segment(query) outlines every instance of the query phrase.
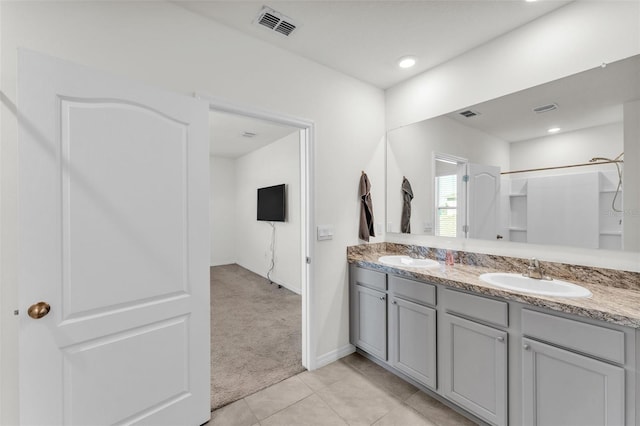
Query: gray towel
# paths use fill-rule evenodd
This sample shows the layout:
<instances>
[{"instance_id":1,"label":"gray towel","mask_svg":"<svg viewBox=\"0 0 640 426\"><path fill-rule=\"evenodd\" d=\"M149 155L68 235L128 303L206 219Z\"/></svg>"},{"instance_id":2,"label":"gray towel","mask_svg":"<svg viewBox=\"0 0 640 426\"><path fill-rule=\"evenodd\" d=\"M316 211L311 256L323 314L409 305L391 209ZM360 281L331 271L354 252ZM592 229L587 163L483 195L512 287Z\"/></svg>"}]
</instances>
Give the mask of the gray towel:
<instances>
[{"instance_id":1,"label":"gray towel","mask_svg":"<svg viewBox=\"0 0 640 426\"><path fill-rule=\"evenodd\" d=\"M413 194L411 186L408 180L404 176L401 187L403 195L403 204L401 220L401 233L410 233L411 202L413 198Z\"/></svg>"},{"instance_id":2,"label":"gray towel","mask_svg":"<svg viewBox=\"0 0 640 426\"><path fill-rule=\"evenodd\" d=\"M362 172L362 173L359 185L359 196L361 201L359 231L359 237L360 239L368 242L370 236L375 236L374 227L374 222L372 202L370 191L371 186L366 173Z\"/></svg>"}]
</instances>

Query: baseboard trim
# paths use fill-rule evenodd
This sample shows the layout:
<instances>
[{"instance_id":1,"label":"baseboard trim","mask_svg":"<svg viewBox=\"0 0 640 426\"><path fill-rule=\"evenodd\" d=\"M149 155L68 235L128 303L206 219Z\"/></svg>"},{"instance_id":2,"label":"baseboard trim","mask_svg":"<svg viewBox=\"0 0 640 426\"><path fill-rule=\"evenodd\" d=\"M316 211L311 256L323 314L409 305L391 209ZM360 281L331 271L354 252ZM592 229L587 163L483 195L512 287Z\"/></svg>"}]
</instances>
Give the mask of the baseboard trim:
<instances>
[{"instance_id":1,"label":"baseboard trim","mask_svg":"<svg viewBox=\"0 0 640 426\"><path fill-rule=\"evenodd\" d=\"M276 285L278 285L287 289L299 295L301 295L301 289L296 288L286 283L277 281L272 279L271 282ZM236 264L262 277L266 280L268 280L267 277L258 271L256 271L249 267L243 264L237 263L236 261Z\"/></svg>"},{"instance_id":2,"label":"baseboard trim","mask_svg":"<svg viewBox=\"0 0 640 426\"><path fill-rule=\"evenodd\" d=\"M338 360L356 351L356 347L351 344L347 344L347 345L319 356L316 359L313 369L320 368Z\"/></svg>"}]
</instances>

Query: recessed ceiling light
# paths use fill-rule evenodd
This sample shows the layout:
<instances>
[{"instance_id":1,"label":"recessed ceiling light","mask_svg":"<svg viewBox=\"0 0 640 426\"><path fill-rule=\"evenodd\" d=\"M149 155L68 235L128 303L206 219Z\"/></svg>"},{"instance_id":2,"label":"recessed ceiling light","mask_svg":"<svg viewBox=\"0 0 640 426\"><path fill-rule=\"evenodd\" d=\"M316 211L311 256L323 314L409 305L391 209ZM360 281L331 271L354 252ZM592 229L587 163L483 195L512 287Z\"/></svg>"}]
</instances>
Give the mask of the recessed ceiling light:
<instances>
[{"instance_id":1,"label":"recessed ceiling light","mask_svg":"<svg viewBox=\"0 0 640 426\"><path fill-rule=\"evenodd\" d=\"M398 61L398 65L399 67L404 69L412 67L416 64L416 58L412 56L407 56L400 58Z\"/></svg>"},{"instance_id":2,"label":"recessed ceiling light","mask_svg":"<svg viewBox=\"0 0 640 426\"><path fill-rule=\"evenodd\" d=\"M527 2L535 2L538 0L524 0Z\"/></svg>"},{"instance_id":3,"label":"recessed ceiling light","mask_svg":"<svg viewBox=\"0 0 640 426\"><path fill-rule=\"evenodd\" d=\"M558 127L552 127L554 128L550 128L546 131L548 131L548 133L556 133L560 131L562 129Z\"/></svg>"}]
</instances>

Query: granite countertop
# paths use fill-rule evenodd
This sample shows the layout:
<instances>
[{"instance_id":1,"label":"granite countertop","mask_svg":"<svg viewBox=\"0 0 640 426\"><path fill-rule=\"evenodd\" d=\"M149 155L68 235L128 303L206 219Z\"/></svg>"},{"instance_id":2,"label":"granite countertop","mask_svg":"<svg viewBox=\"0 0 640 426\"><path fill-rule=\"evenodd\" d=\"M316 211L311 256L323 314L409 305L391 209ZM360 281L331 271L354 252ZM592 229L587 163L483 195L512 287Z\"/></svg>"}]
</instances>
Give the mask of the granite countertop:
<instances>
[{"instance_id":1,"label":"granite countertop","mask_svg":"<svg viewBox=\"0 0 640 426\"><path fill-rule=\"evenodd\" d=\"M522 293L497 287L480 280L478 275L488 272L521 272L526 269L516 262L497 262L503 264L483 265L479 264L455 263L453 267L442 264L440 268L417 268L388 266L379 262L378 258L383 255L410 254L406 251L398 250L397 246L388 251L381 246L365 250L357 250L361 246L348 247L347 258L349 263L391 274L439 284L452 288L462 289L476 293L518 302L634 328L640 328L640 292L637 273L612 271L613 279L608 279L606 270L595 270L591 274L582 267L577 280L575 272L568 280L556 263L547 273L552 277L569 281L589 289L593 294L592 298L562 298ZM459 251L456 256L461 262L466 257ZM412 257L434 257L432 256L416 256L414 252ZM591 281L588 276L594 276Z\"/></svg>"}]
</instances>

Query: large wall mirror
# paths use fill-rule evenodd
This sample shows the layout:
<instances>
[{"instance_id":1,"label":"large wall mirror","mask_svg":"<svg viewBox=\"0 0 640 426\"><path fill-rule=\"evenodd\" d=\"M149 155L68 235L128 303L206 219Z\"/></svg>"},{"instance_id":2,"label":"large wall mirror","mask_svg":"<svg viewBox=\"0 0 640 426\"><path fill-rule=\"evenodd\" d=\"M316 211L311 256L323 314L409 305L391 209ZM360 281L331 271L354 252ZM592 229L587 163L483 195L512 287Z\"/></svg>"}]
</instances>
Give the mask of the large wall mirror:
<instances>
[{"instance_id":1,"label":"large wall mirror","mask_svg":"<svg viewBox=\"0 0 640 426\"><path fill-rule=\"evenodd\" d=\"M640 156L640 55L638 55L509 95L389 131L387 137L387 192L386 196L387 232L439 236L450 238L471 238L614 250L640 251L640 214L639 210L640 182L633 178Z\"/></svg>"}]
</instances>

